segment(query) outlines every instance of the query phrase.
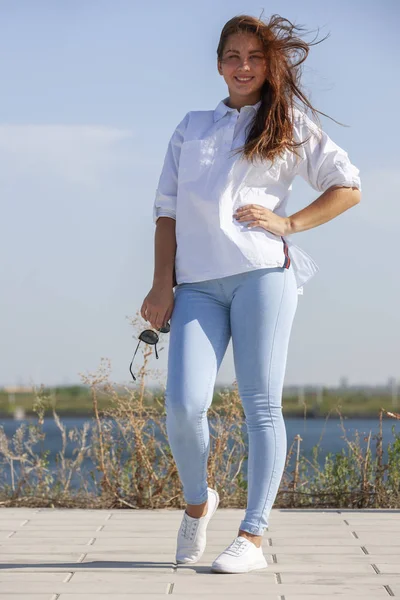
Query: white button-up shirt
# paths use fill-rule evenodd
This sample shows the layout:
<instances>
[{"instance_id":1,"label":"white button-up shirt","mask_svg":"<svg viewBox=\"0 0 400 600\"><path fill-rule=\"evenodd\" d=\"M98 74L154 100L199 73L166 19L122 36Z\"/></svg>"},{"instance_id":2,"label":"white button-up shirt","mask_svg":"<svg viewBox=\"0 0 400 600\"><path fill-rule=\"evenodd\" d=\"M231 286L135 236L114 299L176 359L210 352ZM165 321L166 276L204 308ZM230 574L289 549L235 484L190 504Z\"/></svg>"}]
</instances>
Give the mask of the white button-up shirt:
<instances>
[{"instance_id":1,"label":"white button-up shirt","mask_svg":"<svg viewBox=\"0 0 400 600\"><path fill-rule=\"evenodd\" d=\"M310 139L298 150L301 160L290 150L272 162L264 159L253 164L239 154L232 155L231 150L244 145L248 127L262 101L242 107L240 111L226 106L227 97L219 102L215 110L189 111L177 126L169 142L155 197L153 212L154 224L161 215L176 219L176 242L175 272L177 283L196 282L228 276L255 269L270 267L293 267L300 294L303 284L319 270L312 258L288 239L271 233L260 227L248 228L245 223L237 221L233 215L238 207L250 204L262 205L281 216L287 216L287 205L294 177L299 174L314 189L322 193L333 185L361 188L359 171L350 161L347 153L335 143L303 112L295 107L293 115L295 141Z\"/></svg>"}]
</instances>

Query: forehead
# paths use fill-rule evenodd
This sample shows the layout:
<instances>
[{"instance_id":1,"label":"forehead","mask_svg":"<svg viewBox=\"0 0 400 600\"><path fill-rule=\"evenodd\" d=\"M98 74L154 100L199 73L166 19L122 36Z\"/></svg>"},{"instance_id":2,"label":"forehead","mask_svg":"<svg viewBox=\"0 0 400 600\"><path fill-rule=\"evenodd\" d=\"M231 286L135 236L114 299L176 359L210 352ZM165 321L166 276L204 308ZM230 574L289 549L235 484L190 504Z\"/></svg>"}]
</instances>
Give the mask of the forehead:
<instances>
[{"instance_id":1,"label":"forehead","mask_svg":"<svg viewBox=\"0 0 400 600\"><path fill-rule=\"evenodd\" d=\"M239 32L234 34L229 35L225 44L224 51L235 50L241 52L255 50L264 50L263 45L260 39L255 35L251 33L245 32Z\"/></svg>"}]
</instances>

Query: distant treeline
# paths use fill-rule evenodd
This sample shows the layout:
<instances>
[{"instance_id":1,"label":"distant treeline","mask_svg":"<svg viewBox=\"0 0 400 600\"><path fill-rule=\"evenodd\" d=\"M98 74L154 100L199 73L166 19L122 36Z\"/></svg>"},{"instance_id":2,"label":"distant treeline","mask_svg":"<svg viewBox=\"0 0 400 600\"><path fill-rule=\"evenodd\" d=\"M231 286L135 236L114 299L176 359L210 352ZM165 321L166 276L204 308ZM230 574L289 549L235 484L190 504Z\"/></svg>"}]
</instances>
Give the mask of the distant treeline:
<instances>
[{"instance_id":1,"label":"distant treeline","mask_svg":"<svg viewBox=\"0 0 400 600\"><path fill-rule=\"evenodd\" d=\"M284 389L283 398L283 413L288 416L324 417L339 405L343 415L349 417L375 417L381 409L397 411L400 407L400 402L392 390L383 388L357 387L350 387L342 389L336 388L306 386L300 387L291 386ZM80 385L71 386L41 387L41 392L51 399L52 406L56 409L58 414L68 416L84 416L93 415L92 394L90 386ZM4 418L8 416L23 415L29 416L34 414L35 391L30 389L16 388L2 388L0 392L0 416ZM145 406L157 408L161 411L164 403L164 390L160 387L152 387L146 386L144 397ZM217 409L223 410L225 398L224 392L235 386L215 386L212 406ZM115 394L123 398L132 393L135 388L115 385L113 389ZM101 410L108 408L111 401L110 394L98 394L98 405Z\"/></svg>"}]
</instances>

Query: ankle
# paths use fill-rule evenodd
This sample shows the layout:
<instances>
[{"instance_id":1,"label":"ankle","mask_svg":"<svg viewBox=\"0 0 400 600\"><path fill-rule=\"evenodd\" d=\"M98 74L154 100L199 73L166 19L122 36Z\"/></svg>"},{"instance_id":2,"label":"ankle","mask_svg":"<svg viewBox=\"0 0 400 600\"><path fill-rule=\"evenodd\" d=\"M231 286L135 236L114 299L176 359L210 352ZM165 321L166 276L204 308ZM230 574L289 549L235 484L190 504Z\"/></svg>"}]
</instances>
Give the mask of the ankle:
<instances>
[{"instance_id":1,"label":"ankle","mask_svg":"<svg viewBox=\"0 0 400 600\"><path fill-rule=\"evenodd\" d=\"M261 545L262 540L262 536L252 534L249 532L241 530L240 529L238 535L244 537L253 543L258 547L262 546Z\"/></svg>"},{"instance_id":2,"label":"ankle","mask_svg":"<svg viewBox=\"0 0 400 600\"><path fill-rule=\"evenodd\" d=\"M193 518L201 518L201 517L206 515L208 506L208 501L202 505L187 505L185 512L190 516Z\"/></svg>"}]
</instances>

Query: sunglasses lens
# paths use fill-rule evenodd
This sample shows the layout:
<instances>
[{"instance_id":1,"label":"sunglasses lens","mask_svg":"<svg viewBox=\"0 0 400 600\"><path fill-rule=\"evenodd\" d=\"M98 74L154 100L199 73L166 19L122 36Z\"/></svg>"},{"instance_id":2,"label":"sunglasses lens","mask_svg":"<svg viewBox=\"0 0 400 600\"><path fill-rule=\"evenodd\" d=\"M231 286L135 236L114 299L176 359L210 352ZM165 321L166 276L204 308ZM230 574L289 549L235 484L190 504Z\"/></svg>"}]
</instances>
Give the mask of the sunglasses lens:
<instances>
[{"instance_id":1,"label":"sunglasses lens","mask_svg":"<svg viewBox=\"0 0 400 600\"><path fill-rule=\"evenodd\" d=\"M159 329L160 332L163 333L169 333L170 331L170 325L168 322L167 324Z\"/></svg>"},{"instance_id":2,"label":"sunglasses lens","mask_svg":"<svg viewBox=\"0 0 400 600\"><path fill-rule=\"evenodd\" d=\"M157 333L151 330L145 330L139 335L139 339L148 344L153 344L157 343L158 339L159 339Z\"/></svg>"}]
</instances>

